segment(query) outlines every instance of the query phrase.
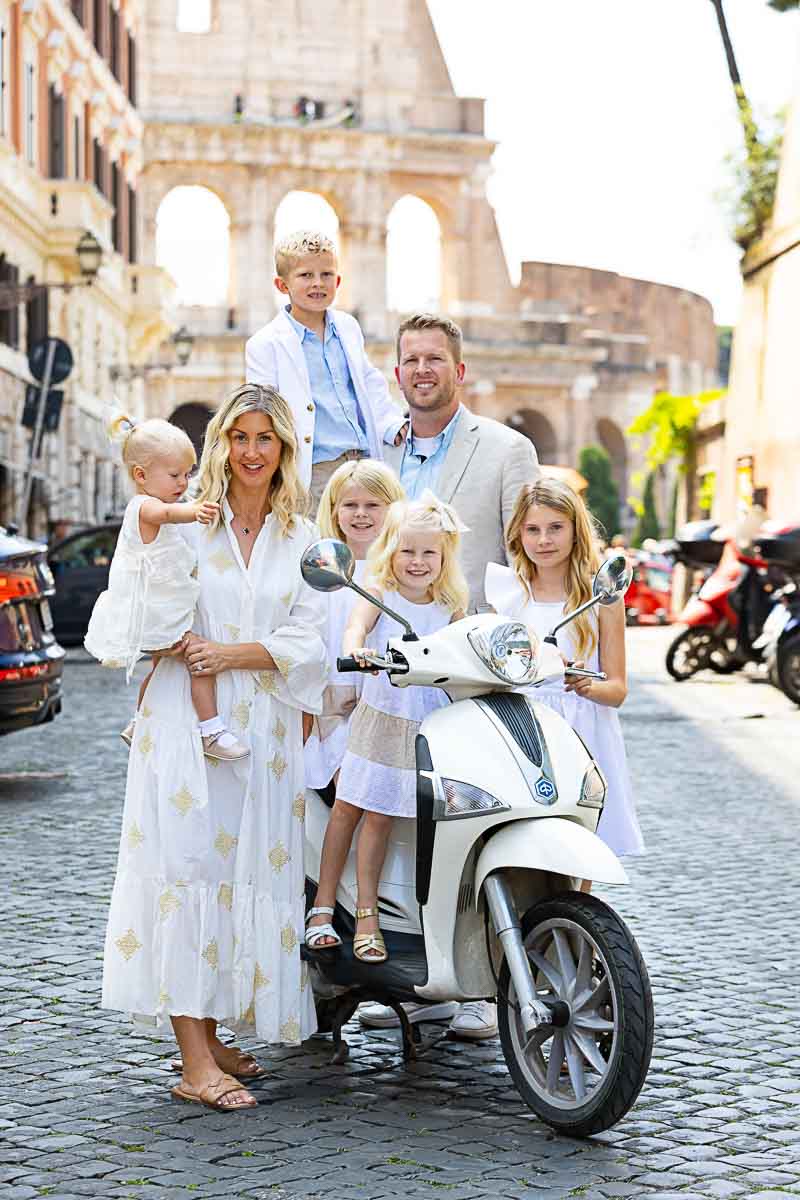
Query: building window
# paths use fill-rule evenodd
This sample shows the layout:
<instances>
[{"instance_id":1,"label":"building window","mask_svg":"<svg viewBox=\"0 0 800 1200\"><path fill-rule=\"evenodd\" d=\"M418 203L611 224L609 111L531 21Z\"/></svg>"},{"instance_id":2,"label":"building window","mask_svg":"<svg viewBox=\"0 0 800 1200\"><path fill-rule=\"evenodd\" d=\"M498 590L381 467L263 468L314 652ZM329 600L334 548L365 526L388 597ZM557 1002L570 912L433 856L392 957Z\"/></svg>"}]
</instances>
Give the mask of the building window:
<instances>
[{"instance_id":1,"label":"building window","mask_svg":"<svg viewBox=\"0 0 800 1200\"><path fill-rule=\"evenodd\" d=\"M65 155L65 106L64 97L57 92L52 83L49 88L49 176L57 180L65 177L66 170Z\"/></svg>"},{"instance_id":2,"label":"building window","mask_svg":"<svg viewBox=\"0 0 800 1200\"><path fill-rule=\"evenodd\" d=\"M122 247L121 237L122 227L120 218L121 186L121 173L118 165L115 161L111 166L111 194L110 199L114 209L112 219L112 243L115 250L120 253Z\"/></svg>"},{"instance_id":3,"label":"building window","mask_svg":"<svg viewBox=\"0 0 800 1200\"><path fill-rule=\"evenodd\" d=\"M131 263L137 262L137 198L136 191L128 184L128 258Z\"/></svg>"},{"instance_id":4,"label":"building window","mask_svg":"<svg viewBox=\"0 0 800 1200\"><path fill-rule=\"evenodd\" d=\"M25 154L27 162L31 165L36 165L36 110L35 106L36 90L36 76L34 64L25 63Z\"/></svg>"},{"instance_id":5,"label":"building window","mask_svg":"<svg viewBox=\"0 0 800 1200\"><path fill-rule=\"evenodd\" d=\"M78 179L83 179L83 134L81 120L79 115L73 116L73 178Z\"/></svg>"},{"instance_id":6,"label":"building window","mask_svg":"<svg viewBox=\"0 0 800 1200\"><path fill-rule=\"evenodd\" d=\"M19 347L19 305L13 308L0 310L0 342L14 349ZM0 256L0 284L18 285L19 280L19 269L7 261L4 256Z\"/></svg>"},{"instance_id":7,"label":"building window","mask_svg":"<svg viewBox=\"0 0 800 1200\"><path fill-rule=\"evenodd\" d=\"M7 67L6 63L7 41L8 36L5 27L0 26L0 135L5 135L6 131L7 85Z\"/></svg>"},{"instance_id":8,"label":"building window","mask_svg":"<svg viewBox=\"0 0 800 1200\"><path fill-rule=\"evenodd\" d=\"M135 39L128 33L127 42L128 64L128 84L127 86L129 102L134 106L136 105L136 69L137 65L136 46Z\"/></svg>"},{"instance_id":9,"label":"building window","mask_svg":"<svg viewBox=\"0 0 800 1200\"><path fill-rule=\"evenodd\" d=\"M212 20L211 0L178 0L177 27L178 32L197 33L210 32Z\"/></svg>"},{"instance_id":10,"label":"building window","mask_svg":"<svg viewBox=\"0 0 800 1200\"><path fill-rule=\"evenodd\" d=\"M48 291L43 289L26 302L26 351L29 355L33 347L37 342L47 337L49 321ZM27 283L36 283L35 278L30 276Z\"/></svg>"},{"instance_id":11,"label":"building window","mask_svg":"<svg viewBox=\"0 0 800 1200\"><path fill-rule=\"evenodd\" d=\"M109 63L111 71L118 81L120 78L120 13L113 7L109 9L109 30L110 34L109 57Z\"/></svg>"},{"instance_id":12,"label":"building window","mask_svg":"<svg viewBox=\"0 0 800 1200\"><path fill-rule=\"evenodd\" d=\"M106 155L103 147L101 143L93 138L93 179L96 187L101 194L106 195Z\"/></svg>"}]
</instances>

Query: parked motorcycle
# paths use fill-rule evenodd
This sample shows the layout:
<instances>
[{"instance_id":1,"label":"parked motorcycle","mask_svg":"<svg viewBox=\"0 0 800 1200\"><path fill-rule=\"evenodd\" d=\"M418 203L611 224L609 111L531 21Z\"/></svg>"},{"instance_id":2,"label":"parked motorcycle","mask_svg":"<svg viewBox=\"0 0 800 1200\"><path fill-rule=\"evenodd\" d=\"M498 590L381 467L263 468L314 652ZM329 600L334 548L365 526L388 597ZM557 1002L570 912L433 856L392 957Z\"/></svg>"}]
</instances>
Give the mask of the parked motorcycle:
<instances>
[{"instance_id":1,"label":"parked motorcycle","mask_svg":"<svg viewBox=\"0 0 800 1200\"><path fill-rule=\"evenodd\" d=\"M542 643L521 623L492 613L467 617L421 639L404 620L352 582L354 559L345 544L327 538L307 548L301 565L305 581L321 592L350 586L404 626L406 633L390 640L384 655L370 656L368 669L386 670L395 686L441 686L453 702L425 718L416 740L417 820L395 820L379 890L379 913L390 958L384 963L362 963L352 955L352 937L356 902L355 855L351 853L340 883L333 923L343 940L342 947L302 952L309 969L321 1028L332 1031L337 1063L348 1055L340 1030L361 1002L371 1000L392 1006L400 1019L405 1057L413 1057L418 1030L410 1026L401 1002L497 999L500 1037L505 1061L521 1097L540 1118L561 1132L582 1137L608 1129L629 1110L646 1078L653 1044L653 1004L647 971L630 929L606 902L578 890L582 878L609 884L628 881L620 862L595 833L605 799L606 781L583 743L563 719L522 689L566 673L602 679L600 674L565 667L554 641L556 630L590 606L617 602L631 581L623 554L607 560L595 578L592 599L566 617ZM309 904L313 901L329 810L320 793L306 791L306 867ZM339 670L362 670L353 658L339 660Z\"/></svg>"},{"instance_id":2,"label":"parked motorcycle","mask_svg":"<svg viewBox=\"0 0 800 1200\"><path fill-rule=\"evenodd\" d=\"M800 524L780 524L773 522L767 524L758 535L755 548L757 553L772 566L785 573L788 582L776 594L776 602L768 617L757 643L765 661L770 679L796 704L800 707Z\"/></svg>"},{"instance_id":3,"label":"parked motorcycle","mask_svg":"<svg viewBox=\"0 0 800 1200\"><path fill-rule=\"evenodd\" d=\"M695 522L681 530L672 553L675 560L694 570L714 568L675 619L684 627L670 644L666 658L666 667L671 676L678 681L686 680L702 669L709 668L720 674L732 673L751 661L761 661L762 651L756 644L774 602L773 592L783 581L782 571L770 571L767 563L751 547L741 548L733 537L727 541L715 540L716 526L711 522Z\"/></svg>"}]
</instances>

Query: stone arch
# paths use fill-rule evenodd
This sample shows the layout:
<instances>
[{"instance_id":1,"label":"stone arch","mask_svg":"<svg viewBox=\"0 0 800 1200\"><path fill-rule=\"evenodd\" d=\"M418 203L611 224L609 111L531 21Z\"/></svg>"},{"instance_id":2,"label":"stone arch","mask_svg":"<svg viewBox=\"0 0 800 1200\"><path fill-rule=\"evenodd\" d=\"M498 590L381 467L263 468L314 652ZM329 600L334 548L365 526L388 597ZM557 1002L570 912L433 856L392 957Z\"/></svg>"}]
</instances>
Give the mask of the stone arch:
<instances>
[{"instance_id":1,"label":"stone arch","mask_svg":"<svg viewBox=\"0 0 800 1200\"><path fill-rule=\"evenodd\" d=\"M598 440L610 457L613 476L618 488L621 501L624 502L628 492L627 480L628 470L628 452L624 434L615 422L607 418L598 418L596 426Z\"/></svg>"},{"instance_id":2,"label":"stone arch","mask_svg":"<svg viewBox=\"0 0 800 1200\"><path fill-rule=\"evenodd\" d=\"M311 229L325 234L331 238L337 248L338 257L341 260L341 239L339 216L336 209L325 194L319 191L293 188L286 192L276 208L273 223L272 260L274 264L274 247L281 238L299 229ZM279 308L287 303L286 296L274 289L275 306ZM341 274L341 261L339 267Z\"/></svg>"},{"instance_id":3,"label":"stone arch","mask_svg":"<svg viewBox=\"0 0 800 1200\"><path fill-rule=\"evenodd\" d=\"M168 418L171 423L184 430L190 438L194 447L199 460L201 455L206 428L213 413L208 406L200 402L190 402L179 405Z\"/></svg>"},{"instance_id":4,"label":"stone arch","mask_svg":"<svg viewBox=\"0 0 800 1200\"><path fill-rule=\"evenodd\" d=\"M176 299L179 304L209 307L227 305L231 300L231 222L228 210L218 195L207 187L195 184L179 184L168 191L159 203L156 215L156 263L169 271L177 283Z\"/></svg>"},{"instance_id":5,"label":"stone arch","mask_svg":"<svg viewBox=\"0 0 800 1200\"><path fill-rule=\"evenodd\" d=\"M407 193L396 200L387 217L386 226L386 304L390 312L437 311L442 307L442 225L435 207L416 194Z\"/></svg>"},{"instance_id":6,"label":"stone arch","mask_svg":"<svg viewBox=\"0 0 800 1200\"><path fill-rule=\"evenodd\" d=\"M507 419L506 423L531 440L537 452L539 462L544 465L558 465L559 457L558 438L554 427L548 418L536 410L525 408L512 413Z\"/></svg>"}]
</instances>

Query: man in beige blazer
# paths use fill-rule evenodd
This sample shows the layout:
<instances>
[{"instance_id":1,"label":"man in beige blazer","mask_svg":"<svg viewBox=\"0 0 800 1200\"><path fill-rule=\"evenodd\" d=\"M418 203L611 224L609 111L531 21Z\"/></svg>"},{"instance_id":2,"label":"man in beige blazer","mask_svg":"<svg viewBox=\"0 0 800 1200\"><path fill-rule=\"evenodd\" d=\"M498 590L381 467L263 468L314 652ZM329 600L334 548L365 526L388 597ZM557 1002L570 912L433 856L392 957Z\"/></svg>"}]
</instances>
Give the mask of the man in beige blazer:
<instances>
[{"instance_id":1,"label":"man in beige blazer","mask_svg":"<svg viewBox=\"0 0 800 1200\"><path fill-rule=\"evenodd\" d=\"M398 332L396 377L410 412L410 428L401 446L383 446L384 461L396 470L409 497L416 498L428 487L442 500L453 505L470 532L463 534L461 559L469 585L472 609L485 602L484 575L487 562L506 563L504 529L522 485L537 480L541 474L535 449L528 439L497 421L474 415L461 403L459 394L465 371L461 353L461 331L451 320L419 313L402 323ZM403 1005L411 1022L451 1019L449 1032L452 1037L477 1042L497 1035L496 1005L486 1000L464 1003L411 1003ZM359 1017L363 1026L380 1028L400 1024L395 1012L381 1004L360 1005Z\"/></svg>"},{"instance_id":2,"label":"man in beige blazer","mask_svg":"<svg viewBox=\"0 0 800 1200\"><path fill-rule=\"evenodd\" d=\"M410 413L410 429L400 446L383 445L384 460L397 472L409 497L416 498L428 487L443 501L453 504L469 531L463 535L461 559L469 586L473 610L484 602L484 575L487 562L506 563L504 529L522 485L536 480L541 474L534 446L529 439L498 421L471 413L460 401L460 388L466 371L461 358L461 331L452 321L439 317L419 313L403 322L398 333L396 377Z\"/></svg>"}]
</instances>

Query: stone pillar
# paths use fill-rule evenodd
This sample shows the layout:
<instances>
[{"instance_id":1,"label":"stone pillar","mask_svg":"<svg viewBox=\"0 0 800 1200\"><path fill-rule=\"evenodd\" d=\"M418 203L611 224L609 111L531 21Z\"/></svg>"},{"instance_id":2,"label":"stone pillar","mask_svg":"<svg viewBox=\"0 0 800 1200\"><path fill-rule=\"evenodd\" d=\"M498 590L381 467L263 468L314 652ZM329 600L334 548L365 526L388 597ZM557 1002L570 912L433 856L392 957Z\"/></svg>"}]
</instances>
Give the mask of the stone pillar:
<instances>
[{"instance_id":1,"label":"stone pillar","mask_svg":"<svg viewBox=\"0 0 800 1200\"><path fill-rule=\"evenodd\" d=\"M380 340L390 336L392 331L388 330L386 316L386 233L385 226L372 223L357 223L347 222L340 225L340 234L342 254L342 276L347 285L342 287L342 306L348 308L358 319L365 336Z\"/></svg>"},{"instance_id":2,"label":"stone pillar","mask_svg":"<svg viewBox=\"0 0 800 1200\"><path fill-rule=\"evenodd\" d=\"M598 377L592 374L582 374L575 378L570 388L571 430L571 446L562 448L568 452L570 462L577 468L578 458L581 450L594 439L594 424L591 403L591 397L598 384Z\"/></svg>"}]
</instances>

